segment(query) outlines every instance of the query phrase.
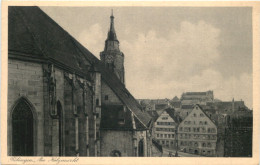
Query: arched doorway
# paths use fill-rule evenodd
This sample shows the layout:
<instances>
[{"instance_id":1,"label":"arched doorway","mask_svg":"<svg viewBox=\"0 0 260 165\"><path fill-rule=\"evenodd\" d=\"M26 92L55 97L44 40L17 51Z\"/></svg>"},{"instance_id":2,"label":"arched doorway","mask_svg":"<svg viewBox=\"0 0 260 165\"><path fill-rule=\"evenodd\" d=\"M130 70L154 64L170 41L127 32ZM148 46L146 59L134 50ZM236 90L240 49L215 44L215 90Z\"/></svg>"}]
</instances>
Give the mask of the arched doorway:
<instances>
[{"instance_id":1,"label":"arched doorway","mask_svg":"<svg viewBox=\"0 0 260 165\"><path fill-rule=\"evenodd\" d=\"M34 123L34 119L31 107L29 105L26 101L25 99L21 99L14 108L11 115L12 121L12 156L33 156L34 154L34 127L35 127Z\"/></svg>"},{"instance_id":2,"label":"arched doorway","mask_svg":"<svg viewBox=\"0 0 260 165\"><path fill-rule=\"evenodd\" d=\"M143 157L144 155L144 140L143 139L139 141L138 146L138 155L139 157Z\"/></svg>"}]
</instances>

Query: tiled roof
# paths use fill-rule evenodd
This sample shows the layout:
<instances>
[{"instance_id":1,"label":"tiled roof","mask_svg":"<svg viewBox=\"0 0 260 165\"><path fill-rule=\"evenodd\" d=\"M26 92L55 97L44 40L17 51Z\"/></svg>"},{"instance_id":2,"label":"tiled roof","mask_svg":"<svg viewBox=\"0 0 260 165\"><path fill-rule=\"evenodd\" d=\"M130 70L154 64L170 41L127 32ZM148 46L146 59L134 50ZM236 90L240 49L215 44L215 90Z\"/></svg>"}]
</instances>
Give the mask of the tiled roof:
<instances>
[{"instance_id":1,"label":"tiled roof","mask_svg":"<svg viewBox=\"0 0 260 165\"><path fill-rule=\"evenodd\" d=\"M193 109L194 105L181 105L181 109Z\"/></svg>"},{"instance_id":2,"label":"tiled roof","mask_svg":"<svg viewBox=\"0 0 260 165\"><path fill-rule=\"evenodd\" d=\"M199 104L196 104L196 106L198 106L204 114L204 115L208 117L210 121L216 125L217 124L215 120L214 122L203 109Z\"/></svg>"},{"instance_id":3,"label":"tiled roof","mask_svg":"<svg viewBox=\"0 0 260 165\"><path fill-rule=\"evenodd\" d=\"M177 102L170 102L171 105L175 108L180 108L181 106L181 102L179 101Z\"/></svg>"},{"instance_id":4,"label":"tiled roof","mask_svg":"<svg viewBox=\"0 0 260 165\"><path fill-rule=\"evenodd\" d=\"M155 108L156 110L163 109L167 108L168 106L168 104L155 104Z\"/></svg>"},{"instance_id":5,"label":"tiled roof","mask_svg":"<svg viewBox=\"0 0 260 165\"><path fill-rule=\"evenodd\" d=\"M19 54L23 56L29 56L32 58L38 58L50 61L55 61L61 65L65 66L72 69L78 73L82 73L89 68L90 63L84 59L82 54L79 49L74 43L72 37L56 23L48 16L37 7L31 7L26 6L24 7L9 7L8 10L9 17L8 26L8 47L9 53L13 53L17 56Z\"/></svg>"},{"instance_id":6,"label":"tiled roof","mask_svg":"<svg viewBox=\"0 0 260 165\"><path fill-rule=\"evenodd\" d=\"M19 56L25 57L26 56L30 56L30 58L43 59L46 61L53 61L71 69L72 71L87 77L90 68L93 68L101 73L102 80L106 82L108 85L125 105L128 110L132 111L135 117L143 126L148 127L150 122L151 118L146 112L142 111L141 107L139 104L117 77L116 75L108 70L103 63L102 63L90 52L54 21L39 8L34 6L28 7L8 7L9 19L9 28L8 49L9 53L14 52L18 52ZM13 53L18 57L17 53Z\"/></svg>"},{"instance_id":7,"label":"tiled roof","mask_svg":"<svg viewBox=\"0 0 260 165\"><path fill-rule=\"evenodd\" d=\"M172 108L168 108L164 110L169 114L169 115L176 123L180 123L181 121L180 122L181 119L175 115L174 111L175 112L176 111Z\"/></svg>"},{"instance_id":8,"label":"tiled roof","mask_svg":"<svg viewBox=\"0 0 260 165\"><path fill-rule=\"evenodd\" d=\"M152 110L154 111L147 111L147 112L153 119L153 121L156 121L159 116L157 112L158 111Z\"/></svg>"}]
</instances>

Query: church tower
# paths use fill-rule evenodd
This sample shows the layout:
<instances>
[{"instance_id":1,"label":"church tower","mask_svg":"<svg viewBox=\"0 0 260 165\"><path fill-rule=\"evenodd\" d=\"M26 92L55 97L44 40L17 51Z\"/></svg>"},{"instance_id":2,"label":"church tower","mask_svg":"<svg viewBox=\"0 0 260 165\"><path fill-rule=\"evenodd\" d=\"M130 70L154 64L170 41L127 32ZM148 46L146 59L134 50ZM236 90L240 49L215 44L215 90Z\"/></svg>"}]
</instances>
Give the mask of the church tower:
<instances>
[{"instance_id":1,"label":"church tower","mask_svg":"<svg viewBox=\"0 0 260 165\"><path fill-rule=\"evenodd\" d=\"M124 54L120 51L119 46L119 42L117 38L114 26L114 21L113 10L112 13L110 17L110 28L108 32L106 41L105 42L105 46L104 51L100 53L100 57L102 62L104 62L108 69L109 69L114 72L121 81L124 85L125 84L124 59Z\"/></svg>"}]
</instances>

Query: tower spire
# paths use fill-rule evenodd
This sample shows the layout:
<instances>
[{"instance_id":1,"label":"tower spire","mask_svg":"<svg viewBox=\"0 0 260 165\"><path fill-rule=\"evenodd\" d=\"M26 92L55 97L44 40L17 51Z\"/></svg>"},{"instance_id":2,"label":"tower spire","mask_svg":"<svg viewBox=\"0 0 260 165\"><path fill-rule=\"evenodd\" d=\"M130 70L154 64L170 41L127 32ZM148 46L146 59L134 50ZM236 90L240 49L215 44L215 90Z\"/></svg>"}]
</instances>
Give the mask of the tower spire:
<instances>
[{"instance_id":1,"label":"tower spire","mask_svg":"<svg viewBox=\"0 0 260 165\"><path fill-rule=\"evenodd\" d=\"M114 72L121 82L124 84L125 83L124 60L124 54L120 51L119 46L119 42L117 38L114 26L114 20L113 9L111 9L110 21L110 25L105 43L104 52L103 50L100 54L100 58L102 62L104 62L108 69L109 69Z\"/></svg>"},{"instance_id":2,"label":"tower spire","mask_svg":"<svg viewBox=\"0 0 260 165\"><path fill-rule=\"evenodd\" d=\"M111 10L110 23L110 28L108 32L108 35L107 40L114 41L118 41L115 30L114 26L114 22L113 9Z\"/></svg>"}]
</instances>

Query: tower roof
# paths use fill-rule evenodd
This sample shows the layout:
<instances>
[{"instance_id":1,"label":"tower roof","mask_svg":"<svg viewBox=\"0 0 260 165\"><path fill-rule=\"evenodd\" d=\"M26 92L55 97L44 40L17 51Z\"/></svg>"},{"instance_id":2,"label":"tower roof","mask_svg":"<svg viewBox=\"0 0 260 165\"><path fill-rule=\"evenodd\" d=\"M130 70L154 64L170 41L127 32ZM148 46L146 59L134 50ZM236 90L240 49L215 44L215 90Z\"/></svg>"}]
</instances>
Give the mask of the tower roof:
<instances>
[{"instance_id":1,"label":"tower roof","mask_svg":"<svg viewBox=\"0 0 260 165\"><path fill-rule=\"evenodd\" d=\"M117 38L114 26L114 21L113 10L112 10L110 18L110 28L108 32L107 41L109 40L112 41L118 41L119 42Z\"/></svg>"}]
</instances>

